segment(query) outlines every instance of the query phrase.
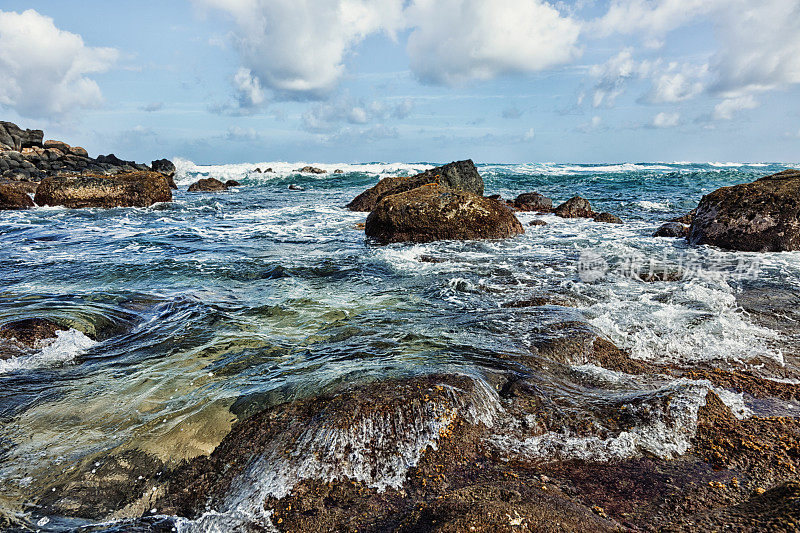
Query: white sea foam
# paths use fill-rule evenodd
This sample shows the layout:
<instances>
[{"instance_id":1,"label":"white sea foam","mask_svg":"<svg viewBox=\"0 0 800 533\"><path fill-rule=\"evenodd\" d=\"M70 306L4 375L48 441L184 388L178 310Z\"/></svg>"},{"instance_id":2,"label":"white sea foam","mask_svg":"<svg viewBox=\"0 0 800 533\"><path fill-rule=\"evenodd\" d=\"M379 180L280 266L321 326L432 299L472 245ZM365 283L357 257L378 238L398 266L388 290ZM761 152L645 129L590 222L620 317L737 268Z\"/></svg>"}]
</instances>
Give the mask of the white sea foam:
<instances>
[{"instance_id":1,"label":"white sea foam","mask_svg":"<svg viewBox=\"0 0 800 533\"><path fill-rule=\"evenodd\" d=\"M71 329L67 331L57 331L55 340L43 343L42 347L29 355L24 355L5 360L0 360L0 374L7 373L19 370L53 366L70 362L97 343L76 329Z\"/></svg>"},{"instance_id":2,"label":"white sea foam","mask_svg":"<svg viewBox=\"0 0 800 533\"><path fill-rule=\"evenodd\" d=\"M635 203L642 208L649 211L667 211L671 209L671 204L669 201L659 202L655 202L646 200L642 200Z\"/></svg>"}]
</instances>

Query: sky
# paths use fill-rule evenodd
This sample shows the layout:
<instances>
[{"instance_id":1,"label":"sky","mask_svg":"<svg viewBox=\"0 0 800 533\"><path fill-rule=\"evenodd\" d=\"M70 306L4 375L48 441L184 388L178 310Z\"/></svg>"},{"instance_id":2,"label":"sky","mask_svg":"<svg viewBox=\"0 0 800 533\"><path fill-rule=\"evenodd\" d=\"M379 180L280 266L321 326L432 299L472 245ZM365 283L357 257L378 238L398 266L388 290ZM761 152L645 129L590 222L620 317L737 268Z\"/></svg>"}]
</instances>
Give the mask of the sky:
<instances>
[{"instance_id":1,"label":"sky","mask_svg":"<svg viewBox=\"0 0 800 533\"><path fill-rule=\"evenodd\" d=\"M45 131L45 136L85 147L93 155L110 153L139 161L179 157L203 164L274 161L335 162L444 162L467 158L484 163L689 161L800 162L800 0L582 0L555 2L540 0L210 0L28 1L4 0L0 6L0 119Z\"/></svg>"}]
</instances>

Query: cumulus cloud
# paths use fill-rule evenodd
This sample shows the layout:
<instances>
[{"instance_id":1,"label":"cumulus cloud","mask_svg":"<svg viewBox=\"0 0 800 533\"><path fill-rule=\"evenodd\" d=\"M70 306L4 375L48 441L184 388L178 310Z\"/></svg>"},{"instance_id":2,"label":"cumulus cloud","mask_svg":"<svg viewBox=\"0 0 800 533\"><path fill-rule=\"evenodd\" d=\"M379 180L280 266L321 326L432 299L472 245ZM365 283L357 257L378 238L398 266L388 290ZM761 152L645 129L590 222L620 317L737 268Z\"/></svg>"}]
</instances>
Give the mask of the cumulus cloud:
<instances>
[{"instance_id":1,"label":"cumulus cloud","mask_svg":"<svg viewBox=\"0 0 800 533\"><path fill-rule=\"evenodd\" d=\"M345 95L333 101L317 104L308 109L302 116L302 125L305 130L314 133L331 133L340 129L345 124L360 125L385 121L390 117L401 118L407 117L414 105L408 100L404 100L394 106L388 104L384 102L375 100L368 102L353 99Z\"/></svg>"},{"instance_id":2,"label":"cumulus cloud","mask_svg":"<svg viewBox=\"0 0 800 533\"><path fill-rule=\"evenodd\" d=\"M658 38L672 30L713 11L730 0L613 0L604 16L593 23L593 28L600 36L607 36L615 33L624 34L640 32L647 35L648 44L662 44Z\"/></svg>"},{"instance_id":3,"label":"cumulus cloud","mask_svg":"<svg viewBox=\"0 0 800 533\"><path fill-rule=\"evenodd\" d=\"M0 105L12 109L22 116L55 120L61 119L78 109L94 107L102 103L103 99L99 85L87 75L105 71L117 60L118 52L111 48L88 47L79 35L58 29L52 19L30 9L21 13L0 11Z\"/></svg>"},{"instance_id":4,"label":"cumulus cloud","mask_svg":"<svg viewBox=\"0 0 800 533\"><path fill-rule=\"evenodd\" d=\"M506 74L537 72L568 62L579 56L580 50L577 43L581 28L578 22L562 14L549 4L540 0L521 2L517 0L414 0L407 12L409 22L414 28L409 37L407 47L412 71L425 83L453 85L473 80L483 80Z\"/></svg>"},{"instance_id":5,"label":"cumulus cloud","mask_svg":"<svg viewBox=\"0 0 800 533\"><path fill-rule=\"evenodd\" d=\"M352 48L372 33L381 32L394 33L402 24L402 0L194 0L196 4L226 12L234 21L233 42L241 57L244 69L237 74L238 85L246 99L260 98L262 88L269 88L285 98L314 98L324 95L334 88L343 75L345 58Z\"/></svg>"},{"instance_id":6,"label":"cumulus cloud","mask_svg":"<svg viewBox=\"0 0 800 533\"><path fill-rule=\"evenodd\" d=\"M656 115L653 120L652 126L658 128L663 128L674 127L679 124L680 117L680 113L673 113L661 112Z\"/></svg>"},{"instance_id":7,"label":"cumulus cloud","mask_svg":"<svg viewBox=\"0 0 800 533\"><path fill-rule=\"evenodd\" d=\"M241 67L234 76L233 83L240 107L254 109L258 108L266 102L266 94L259 79L248 69Z\"/></svg>"},{"instance_id":8,"label":"cumulus cloud","mask_svg":"<svg viewBox=\"0 0 800 533\"><path fill-rule=\"evenodd\" d=\"M616 99L624 90L626 84L631 80L643 77L652 71L653 65L650 61L637 61L633 58L631 49L625 49L602 65L595 65L590 70L590 74L598 79L594 87L592 100L592 104L595 108L603 106L609 107L614 105Z\"/></svg>"},{"instance_id":9,"label":"cumulus cloud","mask_svg":"<svg viewBox=\"0 0 800 533\"><path fill-rule=\"evenodd\" d=\"M715 106L713 115L712 115L715 120L730 120L738 113L742 111L756 108L759 104L752 95L747 95L725 99Z\"/></svg>"},{"instance_id":10,"label":"cumulus cloud","mask_svg":"<svg viewBox=\"0 0 800 533\"><path fill-rule=\"evenodd\" d=\"M652 103L676 103L691 99L701 94L707 88L704 80L708 74L708 64L697 66L687 64L680 65L671 62L666 71L654 76L652 89L645 99Z\"/></svg>"}]
</instances>

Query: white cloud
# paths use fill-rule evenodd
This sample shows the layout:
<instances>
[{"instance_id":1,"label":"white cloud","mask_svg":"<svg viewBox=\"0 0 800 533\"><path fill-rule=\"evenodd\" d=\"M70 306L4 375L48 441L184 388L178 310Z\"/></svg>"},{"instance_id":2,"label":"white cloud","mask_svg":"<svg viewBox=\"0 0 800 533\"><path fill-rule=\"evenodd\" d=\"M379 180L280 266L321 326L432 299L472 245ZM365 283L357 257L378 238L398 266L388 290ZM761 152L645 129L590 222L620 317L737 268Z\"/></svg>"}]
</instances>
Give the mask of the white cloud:
<instances>
[{"instance_id":1,"label":"white cloud","mask_svg":"<svg viewBox=\"0 0 800 533\"><path fill-rule=\"evenodd\" d=\"M224 139L233 142L250 142L259 140L260 136L256 130L252 128L243 128L239 126L231 126L224 135Z\"/></svg>"},{"instance_id":2,"label":"white cloud","mask_svg":"<svg viewBox=\"0 0 800 533\"><path fill-rule=\"evenodd\" d=\"M535 137L535 131L532 127L525 133L524 137L524 141L532 141Z\"/></svg>"},{"instance_id":3,"label":"white cloud","mask_svg":"<svg viewBox=\"0 0 800 533\"><path fill-rule=\"evenodd\" d=\"M0 105L10 108L22 116L55 120L63 118L77 109L95 107L103 102L102 93L96 82L86 75L106 71L116 60L119 54L115 49L87 47L80 36L57 28L51 18L42 15L32 9L21 13L0 11Z\"/></svg>"},{"instance_id":4,"label":"white cloud","mask_svg":"<svg viewBox=\"0 0 800 533\"><path fill-rule=\"evenodd\" d=\"M680 118L680 114L674 113L661 112L654 117L652 125L657 128L663 128L674 127L678 125Z\"/></svg>"},{"instance_id":5,"label":"white cloud","mask_svg":"<svg viewBox=\"0 0 800 533\"><path fill-rule=\"evenodd\" d=\"M424 82L436 84L453 85L475 80L486 80L500 75L536 72L569 62L581 54L577 43L580 32L580 24L541 0L495 0L488 2L481 0L414 0L407 12L409 22L414 29L409 37L407 47L412 71Z\"/></svg>"},{"instance_id":6,"label":"white cloud","mask_svg":"<svg viewBox=\"0 0 800 533\"><path fill-rule=\"evenodd\" d=\"M235 25L233 40L246 70L250 71L251 80L257 80L262 87L271 89L284 96L295 98L310 98L322 96L335 87L343 74L345 57L352 48L370 34L383 31L391 34L402 26L402 0L193 0L199 5L223 11L231 16Z\"/></svg>"},{"instance_id":7,"label":"white cloud","mask_svg":"<svg viewBox=\"0 0 800 533\"><path fill-rule=\"evenodd\" d=\"M713 116L714 120L731 120L737 113L742 111L756 108L759 104L752 95L745 95L732 98L727 98L715 106Z\"/></svg>"},{"instance_id":8,"label":"white cloud","mask_svg":"<svg viewBox=\"0 0 800 533\"><path fill-rule=\"evenodd\" d=\"M237 98L241 107L254 109L263 105L266 101L266 94L259 79L248 69L241 67L236 73L233 79L233 83L237 94Z\"/></svg>"},{"instance_id":9,"label":"white cloud","mask_svg":"<svg viewBox=\"0 0 800 533\"><path fill-rule=\"evenodd\" d=\"M637 62L632 58L632 49L625 49L602 65L595 65L590 70L590 74L598 79L593 92L592 104L595 108L603 106L610 107L614 105L616 99L624 90L625 85L631 80L641 78L653 70L653 63L648 61Z\"/></svg>"},{"instance_id":10,"label":"white cloud","mask_svg":"<svg viewBox=\"0 0 800 533\"><path fill-rule=\"evenodd\" d=\"M345 95L331 102L319 103L312 106L302 115L302 125L305 130L314 133L329 133L339 131L344 124L359 125L381 122L391 117L398 118L405 118L411 111L413 104L410 100L404 100L394 106L376 100L367 103L362 100L355 100Z\"/></svg>"},{"instance_id":11,"label":"white cloud","mask_svg":"<svg viewBox=\"0 0 800 533\"><path fill-rule=\"evenodd\" d=\"M680 66L676 63L671 63L665 72L655 75L651 92L647 95L646 100L653 103L674 103L684 101L696 97L704 91L706 86L703 80L708 75L708 65L694 66L687 64Z\"/></svg>"},{"instance_id":12,"label":"white cloud","mask_svg":"<svg viewBox=\"0 0 800 533\"><path fill-rule=\"evenodd\" d=\"M648 44L652 45L661 43L658 38L672 30L713 11L731 0L612 0L607 13L593 24L594 29L602 36L607 36L615 33L628 34L640 32L646 34Z\"/></svg>"}]
</instances>

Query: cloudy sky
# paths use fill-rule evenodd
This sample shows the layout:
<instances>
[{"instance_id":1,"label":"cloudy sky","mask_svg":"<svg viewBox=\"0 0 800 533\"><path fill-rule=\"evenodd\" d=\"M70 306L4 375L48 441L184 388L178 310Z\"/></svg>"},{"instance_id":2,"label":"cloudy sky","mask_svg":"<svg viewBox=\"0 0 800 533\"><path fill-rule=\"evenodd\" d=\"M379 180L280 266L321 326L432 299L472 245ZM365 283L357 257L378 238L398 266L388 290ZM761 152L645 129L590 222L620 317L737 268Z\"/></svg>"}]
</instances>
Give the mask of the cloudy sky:
<instances>
[{"instance_id":1,"label":"cloudy sky","mask_svg":"<svg viewBox=\"0 0 800 533\"><path fill-rule=\"evenodd\" d=\"M316 162L445 161L469 157L481 162L800 161L800 0L582 0L551 2L540 0L243 0L31 1L3 0L0 12L0 118L45 130L46 136L82 145L93 154L113 152L124 158L184 157L200 163L283 160Z\"/></svg>"}]
</instances>

